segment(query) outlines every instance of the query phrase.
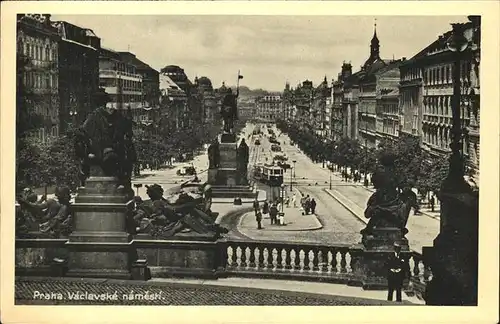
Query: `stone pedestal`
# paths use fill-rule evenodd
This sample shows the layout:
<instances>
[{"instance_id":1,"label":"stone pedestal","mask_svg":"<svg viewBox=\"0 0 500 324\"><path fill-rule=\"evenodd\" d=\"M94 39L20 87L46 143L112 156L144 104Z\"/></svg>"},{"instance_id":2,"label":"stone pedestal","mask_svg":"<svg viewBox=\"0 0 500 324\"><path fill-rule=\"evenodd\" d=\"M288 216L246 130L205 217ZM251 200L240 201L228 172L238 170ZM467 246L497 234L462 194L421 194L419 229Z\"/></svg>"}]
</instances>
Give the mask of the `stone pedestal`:
<instances>
[{"instance_id":1,"label":"stone pedestal","mask_svg":"<svg viewBox=\"0 0 500 324\"><path fill-rule=\"evenodd\" d=\"M387 289L387 274L386 263L389 257L394 251L394 242L397 241L401 246L401 252L403 256L408 255L408 257L410 252L407 239L402 236L400 228L378 228L373 230L373 236L364 237L361 244L357 244L350 249L351 259L351 265L354 275L354 279L348 285L360 286L368 290L378 290Z\"/></svg>"},{"instance_id":2,"label":"stone pedestal","mask_svg":"<svg viewBox=\"0 0 500 324\"><path fill-rule=\"evenodd\" d=\"M152 277L190 277L212 279L217 279L223 273L225 262L222 245L224 241L219 239L213 234L179 233L172 238L165 240L153 240L146 235L138 235L136 239L136 245L139 257L147 261L150 268Z\"/></svg>"},{"instance_id":3,"label":"stone pedestal","mask_svg":"<svg viewBox=\"0 0 500 324\"><path fill-rule=\"evenodd\" d=\"M477 306L478 300L478 217L479 205L478 196L471 192L467 192L463 194L450 195L441 193L441 228L439 234L433 243L433 247L424 249L423 254L425 264L430 266L432 273L432 280L427 283L425 297L426 305L473 306Z\"/></svg>"},{"instance_id":4,"label":"stone pedestal","mask_svg":"<svg viewBox=\"0 0 500 324\"><path fill-rule=\"evenodd\" d=\"M219 166L221 168L234 168L234 170L236 170L237 164L237 148L236 143L222 143L220 144L219 145L220 159Z\"/></svg>"},{"instance_id":5,"label":"stone pedestal","mask_svg":"<svg viewBox=\"0 0 500 324\"><path fill-rule=\"evenodd\" d=\"M69 251L68 276L118 278L128 279L131 275L130 269L132 263L136 258L127 229L127 214L131 208L132 203L127 201L127 196L123 190L117 189L117 180L113 177L90 177L86 182L86 186L79 189L73 205L74 215L74 230L66 244Z\"/></svg>"}]
</instances>

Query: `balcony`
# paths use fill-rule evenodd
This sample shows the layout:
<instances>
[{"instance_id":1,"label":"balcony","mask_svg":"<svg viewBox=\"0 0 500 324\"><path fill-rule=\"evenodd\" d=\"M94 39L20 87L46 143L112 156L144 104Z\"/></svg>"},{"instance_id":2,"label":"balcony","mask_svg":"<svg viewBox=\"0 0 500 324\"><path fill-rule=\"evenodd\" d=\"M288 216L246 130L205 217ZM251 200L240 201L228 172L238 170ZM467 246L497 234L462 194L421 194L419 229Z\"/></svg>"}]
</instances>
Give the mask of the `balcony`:
<instances>
[{"instance_id":1,"label":"balcony","mask_svg":"<svg viewBox=\"0 0 500 324\"><path fill-rule=\"evenodd\" d=\"M99 73L99 78L122 78L128 80L138 81L142 81L142 76L138 74L134 74L122 71L110 70L100 70Z\"/></svg>"}]
</instances>

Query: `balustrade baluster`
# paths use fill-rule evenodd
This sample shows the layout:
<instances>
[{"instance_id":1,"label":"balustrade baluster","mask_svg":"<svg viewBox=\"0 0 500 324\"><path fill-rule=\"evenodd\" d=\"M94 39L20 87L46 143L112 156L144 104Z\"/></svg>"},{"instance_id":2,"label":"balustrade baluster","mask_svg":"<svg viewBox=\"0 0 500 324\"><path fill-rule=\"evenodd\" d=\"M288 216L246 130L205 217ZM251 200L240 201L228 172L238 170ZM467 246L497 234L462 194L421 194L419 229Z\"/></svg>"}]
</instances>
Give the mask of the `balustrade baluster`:
<instances>
[{"instance_id":1,"label":"balustrade baluster","mask_svg":"<svg viewBox=\"0 0 500 324\"><path fill-rule=\"evenodd\" d=\"M338 273L337 264L337 252L339 252L335 249L334 248L331 252L332 256L331 265L331 272L335 274Z\"/></svg>"},{"instance_id":2,"label":"balustrade baluster","mask_svg":"<svg viewBox=\"0 0 500 324\"><path fill-rule=\"evenodd\" d=\"M285 250L285 269L289 269L288 270L292 269L291 257L291 253L292 249L288 247L287 247L283 250Z\"/></svg>"},{"instance_id":3,"label":"balustrade baluster","mask_svg":"<svg viewBox=\"0 0 500 324\"><path fill-rule=\"evenodd\" d=\"M237 244L233 244L232 246L231 244L231 251L232 249L231 258L232 262L231 263L231 267L235 268L238 267L237 256L237 251L238 247Z\"/></svg>"},{"instance_id":4,"label":"balustrade baluster","mask_svg":"<svg viewBox=\"0 0 500 324\"><path fill-rule=\"evenodd\" d=\"M324 272L328 272L328 249L323 247L320 251L321 255L320 264L321 262L321 271Z\"/></svg>"},{"instance_id":5,"label":"balustrade baluster","mask_svg":"<svg viewBox=\"0 0 500 324\"><path fill-rule=\"evenodd\" d=\"M255 254L256 246L254 245L250 245L249 248L250 252L249 259L249 266L251 269L255 269L256 266L255 261Z\"/></svg>"},{"instance_id":6,"label":"balustrade baluster","mask_svg":"<svg viewBox=\"0 0 500 324\"><path fill-rule=\"evenodd\" d=\"M272 247L268 247L267 250L268 253L267 258L267 268L268 270L272 270L274 268L273 261L273 249Z\"/></svg>"},{"instance_id":7,"label":"balustrade baluster","mask_svg":"<svg viewBox=\"0 0 500 324\"><path fill-rule=\"evenodd\" d=\"M352 265L352 257L350 252L346 251L345 257L346 263L346 272L348 273L352 273L352 268L351 263Z\"/></svg>"},{"instance_id":8,"label":"balustrade baluster","mask_svg":"<svg viewBox=\"0 0 500 324\"><path fill-rule=\"evenodd\" d=\"M309 248L305 248L303 249L304 253L304 263L303 270L308 271L310 270L310 256L309 254L310 250Z\"/></svg>"},{"instance_id":9,"label":"balustrade baluster","mask_svg":"<svg viewBox=\"0 0 500 324\"><path fill-rule=\"evenodd\" d=\"M259 250L258 263L258 268L262 269L265 266L264 261L264 250L265 250L264 246L259 246Z\"/></svg>"},{"instance_id":10,"label":"balustrade baluster","mask_svg":"<svg viewBox=\"0 0 500 324\"><path fill-rule=\"evenodd\" d=\"M300 270L300 248L296 247L293 248L294 254L294 270Z\"/></svg>"},{"instance_id":11,"label":"balustrade baluster","mask_svg":"<svg viewBox=\"0 0 500 324\"><path fill-rule=\"evenodd\" d=\"M241 248L240 265L240 267L245 268L247 267L247 258L246 254L247 250L247 245L243 245Z\"/></svg>"},{"instance_id":12,"label":"balustrade baluster","mask_svg":"<svg viewBox=\"0 0 500 324\"><path fill-rule=\"evenodd\" d=\"M340 270L341 273L345 273L347 272L346 267L347 262L346 261L346 255L347 251L345 250L341 250L340 253L341 255Z\"/></svg>"},{"instance_id":13,"label":"balustrade baluster","mask_svg":"<svg viewBox=\"0 0 500 324\"><path fill-rule=\"evenodd\" d=\"M276 269L281 269L283 268L282 261L283 261L282 256L283 249L282 247L278 247L276 248L277 252L277 260Z\"/></svg>"},{"instance_id":14,"label":"balustrade baluster","mask_svg":"<svg viewBox=\"0 0 500 324\"><path fill-rule=\"evenodd\" d=\"M313 248L312 251L313 255L313 259L312 260L313 266L312 270L315 271L319 271L319 249L317 248Z\"/></svg>"}]
</instances>

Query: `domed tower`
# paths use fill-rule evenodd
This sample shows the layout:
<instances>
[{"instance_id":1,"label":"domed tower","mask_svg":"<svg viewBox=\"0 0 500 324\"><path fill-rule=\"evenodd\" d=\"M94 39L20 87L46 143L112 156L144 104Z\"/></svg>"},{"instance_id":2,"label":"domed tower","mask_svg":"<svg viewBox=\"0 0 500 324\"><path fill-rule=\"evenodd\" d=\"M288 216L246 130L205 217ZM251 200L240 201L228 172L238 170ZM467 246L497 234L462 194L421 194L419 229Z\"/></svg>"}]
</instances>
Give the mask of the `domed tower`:
<instances>
[{"instance_id":1,"label":"domed tower","mask_svg":"<svg viewBox=\"0 0 500 324\"><path fill-rule=\"evenodd\" d=\"M380 44L379 40L377 36L376 29L376 23L375 21L374 28L374 34L371 41L370 48L370 57L374 60L378 58L379 58L380 50Z\"/></svg>"}]
</instances>

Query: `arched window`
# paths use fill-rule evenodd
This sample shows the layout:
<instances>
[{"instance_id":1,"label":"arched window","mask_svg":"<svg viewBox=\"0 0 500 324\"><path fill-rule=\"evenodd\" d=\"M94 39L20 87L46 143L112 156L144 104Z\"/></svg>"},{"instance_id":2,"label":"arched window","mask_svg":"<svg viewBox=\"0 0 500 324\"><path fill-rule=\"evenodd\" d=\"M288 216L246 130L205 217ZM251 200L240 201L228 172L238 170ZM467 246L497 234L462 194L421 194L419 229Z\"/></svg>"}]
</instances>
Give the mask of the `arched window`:
<instances>
[{"instance_id":1,"label":"arched window","mask_svg":"<svg viewBox=\"0 0 500 324\"><path fill-rule=\"evenodd\" d=\"M45 59L46 61L50 61L51 60L50 55L50 48L47 46L46 45L45 52Z\"/></svg>"}]
</instances>

